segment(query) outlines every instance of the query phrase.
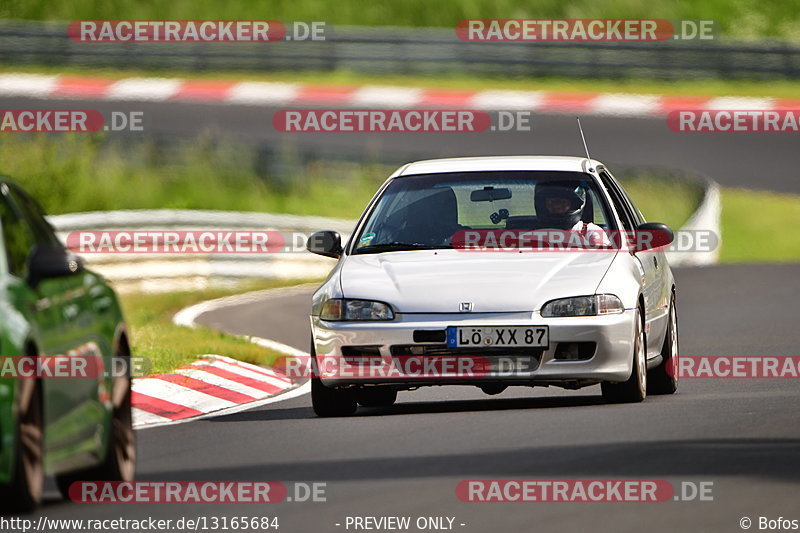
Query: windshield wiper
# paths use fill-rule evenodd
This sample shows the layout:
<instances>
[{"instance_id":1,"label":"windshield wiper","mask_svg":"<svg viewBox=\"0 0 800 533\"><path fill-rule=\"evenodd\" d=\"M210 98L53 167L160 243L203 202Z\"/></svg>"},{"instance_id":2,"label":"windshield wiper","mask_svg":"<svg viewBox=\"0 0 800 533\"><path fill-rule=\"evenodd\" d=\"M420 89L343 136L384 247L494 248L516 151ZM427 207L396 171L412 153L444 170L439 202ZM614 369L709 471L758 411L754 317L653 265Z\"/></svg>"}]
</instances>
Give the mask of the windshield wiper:
<instances>
[{"instance_id":1,"label":"windshield wiper","mask_svg":"<svg viewBox=\"0 0 800 533\"><path fill-rule=\"evenodd\" d=\"M378 253L392 251L427 250L452 248L452 245L433 245L421 243L411 243L394 241L393 242L367 245L356 249L354 253L358 254L365 253Z\"/></svg>"}]
</instances>

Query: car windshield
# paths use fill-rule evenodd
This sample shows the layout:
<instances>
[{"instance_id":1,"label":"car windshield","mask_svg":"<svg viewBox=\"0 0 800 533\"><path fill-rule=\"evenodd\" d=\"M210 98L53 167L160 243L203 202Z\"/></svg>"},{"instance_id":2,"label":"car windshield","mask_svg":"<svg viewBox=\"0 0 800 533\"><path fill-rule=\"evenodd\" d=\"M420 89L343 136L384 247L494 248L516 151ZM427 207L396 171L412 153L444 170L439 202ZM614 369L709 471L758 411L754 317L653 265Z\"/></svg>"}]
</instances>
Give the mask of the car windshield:
<instances>
[{"instance_id":1,"label":"car windshield","mask_svg":"<svg viewBox=\"0 0 800 533\"><path fill-rule=\"evenodd\" d=\"M572 230L593 224L595 230L615 229L603 195L599 194L597 183L589 174L576 172L529 171L493 171L427 174L396 178L386 188L357 235L353 249L355 253L375 253L406 250L451 248L455 244L454 236L463 230Z\"/></svg>"}]
</instances>

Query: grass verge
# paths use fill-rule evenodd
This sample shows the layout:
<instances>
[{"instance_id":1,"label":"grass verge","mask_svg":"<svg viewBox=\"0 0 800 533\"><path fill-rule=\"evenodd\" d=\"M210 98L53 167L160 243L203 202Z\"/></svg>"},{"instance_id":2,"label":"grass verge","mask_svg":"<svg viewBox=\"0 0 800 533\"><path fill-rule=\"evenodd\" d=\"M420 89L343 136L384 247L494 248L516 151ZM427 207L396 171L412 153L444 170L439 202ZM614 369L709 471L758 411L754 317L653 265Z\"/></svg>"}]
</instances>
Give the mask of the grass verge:
<instances>
[{"instance_id":1,"label":"grass verge","mask_svg":"<svg viewBox=\"0 0 800 533\"><path fill-rule=\"evenodd\" d=\"M617 177L637 207L648 221L661 222L666 224L673 228L678 228L683 225L697 208L702 200L702 191L695 182L691 181L684 175L679 172L661 171L638 171L632 170L625 173L618 173Z\"/></svg>"},{"instance_id":2,"label":"grass verge","mask_svg":"<svg viewBox=\"0 0 800 533\"><path fill-rule=\"evenodd\" d=\"M299 162L284 171L284 177L274 175L259 166L259 150L206 138L190 140L168 152L162 147L147 142L103 143L102 136L63 135L0 136L0 159L3 163L2 173L16 179L39 200L49 214L101 210L160 208L236 210L323 216L351 219L357 218L377 189L394 168L378 164L330 161L306 163ZM699 204L699 191L677 173L642 171L630 171L619 176L646 217L679 227Z\"/></svg>"},{"instance_id":3,"label":"grass verge","mask_svg":"<svg viewBox=\"0 0 800 533\"><path fill-rule=\"evenodd\" d=\"M581 79L552 77L518 78L465 75L454 73L443 73L434 77L410 74L370 74L346 70L328 71L279 71L266 73L254 71L208 72L165 70L147 70L116 68L91 68L54 66L0 65L0 73L33 73L71 75L118 79L132 77L161 77L236 81L240 80L305 83L317 85L348 86L372 85L414 87L450 90L502 90L608 93L628 93L673 96L723 96L800 98L800 85L792 80L765 80L692 79L671 81L652 79Z\"/></svg>"},{"instance_id":4,"label":"grass verge","mask_svg":"<svg viewBox=\"0 0 800 533\"><path fill-rule=\"evenodd\" d=\"M160 144L151 140L108 139L103 135L58 134L54 135L0 135L0 174L15 179L37 198L49 214L118 209L207 209L249 211L355 218L392 170L382 165L343 162L327 164L295 162L291 153L276 155L273 162L264 163L261 147L239 144L203 136L170 144Z\"/></svg>"},{"instance_id":5,"label":"grass verge","mask_svg":"<svg viewBox=\"0 0 800 533\"><path fill-rule=\"evenodd\" d=\"M757 262L797 262L800 258L800 233L796 231L800 224L800 196L796 195L741 189L722 189L722 214L721 219L722 235L721 262L730 263Z\"/></svg>"},{"instance_id":6,"label":"grass verge","mask_svg":"<svg viewBox=\"0 0 800 533\"><path fill-rule=\"evenodd\" d=\"M149 373L165 373L196 360L200 354L219 354L257 365L270 366L280 353L256 345L236 336L201 327L193 329L172 324L172 317L180 309L206 300L243 292L298 284L302 281L285 282L269 280L247 282L237 289L193 291L153 294L137 293L121 294L120 299L130 332L133 355L142 358L149 363Z\"/></svg>"}]
</instances>

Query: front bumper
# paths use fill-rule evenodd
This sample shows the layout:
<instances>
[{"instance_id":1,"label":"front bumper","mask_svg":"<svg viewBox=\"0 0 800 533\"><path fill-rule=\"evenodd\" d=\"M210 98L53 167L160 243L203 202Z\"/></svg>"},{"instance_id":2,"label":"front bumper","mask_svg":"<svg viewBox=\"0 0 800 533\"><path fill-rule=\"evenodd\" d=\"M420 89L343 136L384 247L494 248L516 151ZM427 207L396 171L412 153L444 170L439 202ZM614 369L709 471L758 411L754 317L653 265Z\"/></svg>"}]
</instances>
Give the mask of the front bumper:
<instances>
[{"instance_id":1,"label":"front bumper","mask_svg":"<svg viewBox=\"0 0 800 533\"><path fill-rule=\"evenodd\" d=\"M511 385L555 385L575 388L604 381L619 382L627 380L631 376L635 312L631 309L618 314L589 317L543 318L537 313L405 314L398 314L394 320L383 322L333 322L311 317L313 340L317 358L314 371L326 386L337 387L368 385L389 385L415 387L428 385L501 383ZM449 326L507 326L512 325L549 326L549 344L547 348L466 350L446 347L442 342L415 342L415 331L443 331ZM555 357L561 343L582 343L594 345L594 351L578 360L566 360ZM370 355L355 357L353 353Z\"/></svg>"}]
</instances>

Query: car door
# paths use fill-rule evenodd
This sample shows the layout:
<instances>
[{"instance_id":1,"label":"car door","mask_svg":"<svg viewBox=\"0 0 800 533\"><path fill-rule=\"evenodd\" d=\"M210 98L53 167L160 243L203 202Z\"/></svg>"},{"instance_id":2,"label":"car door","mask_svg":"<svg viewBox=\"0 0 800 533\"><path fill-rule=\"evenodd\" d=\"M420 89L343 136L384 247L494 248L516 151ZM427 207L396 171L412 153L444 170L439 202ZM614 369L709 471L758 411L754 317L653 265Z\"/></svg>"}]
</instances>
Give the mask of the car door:
<instances>
[{"instance_id":1,"label":"car door","mask_svg":"<svg viewBox=\"0 0 800 533\"><path fill-rule=\"evenodd\" d=\"M660 352L668 324L669 307L671 296L672 279L664 249L650 249L636 253L643 257L643 261L652 263L653 269L653 289L654 309L650 314L649 349L655 354ZM626 191L620 187L621 192L629 207L629 211L637 219L637 226L647 221L635 206Z\"/></svg>"},{"instance_id":2,"label":"car door","mask_svg":"<svg viewBox=\"0 0 800 533\"><path fill-rule=\"evenodd\" d=\"M91 375L87 377L76 376L44 379L45 448L48 467L68 458L78 465L91 462L103 424L105 410L98 397L99 390L103 385L102 376ZM50 357L79 354L91 356L97 345L94 338L96 326L94 315L87 303L86 273L43 279L32 288L37 298L35 320L39 335L41 356ZM22 230L29 234L33 244L48 246L62 246L52 229L44 219L38 204L13 184L3 184L3 192L15 210Z\"/></svg>"},{"instance_id":3,"label":"car door","mask_svg":"<svg viewBox=\"0 0 800 533\"><path fill-rule=\"evenodd\" d=\"M662 301L664 278L663 274L666 264L656 251L647 250L636 252L630 252L633 260L638 263L639 269L642 276L642 292L645 308L645 334L650 335L654 323L661 324L658 320ZM600 169L600 177L608 191L615 209L620 219L623 231L629 232L633 236L638 225L644 222L638 212L633 206L628 197L607 170ZM661 347L648 341L648 354L658 352Z\"/></svg>"}]
</instances>

